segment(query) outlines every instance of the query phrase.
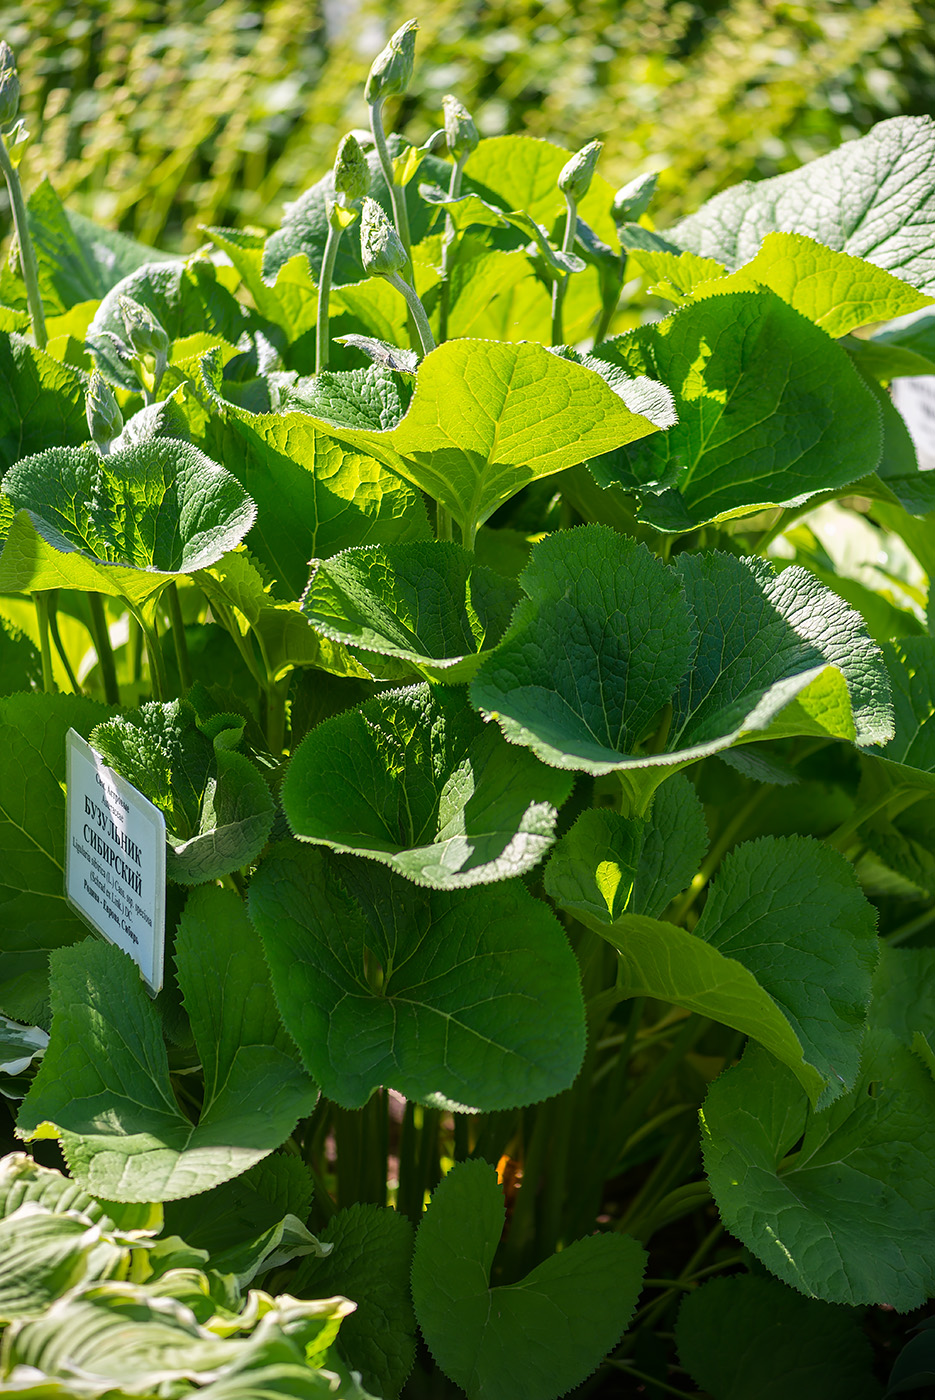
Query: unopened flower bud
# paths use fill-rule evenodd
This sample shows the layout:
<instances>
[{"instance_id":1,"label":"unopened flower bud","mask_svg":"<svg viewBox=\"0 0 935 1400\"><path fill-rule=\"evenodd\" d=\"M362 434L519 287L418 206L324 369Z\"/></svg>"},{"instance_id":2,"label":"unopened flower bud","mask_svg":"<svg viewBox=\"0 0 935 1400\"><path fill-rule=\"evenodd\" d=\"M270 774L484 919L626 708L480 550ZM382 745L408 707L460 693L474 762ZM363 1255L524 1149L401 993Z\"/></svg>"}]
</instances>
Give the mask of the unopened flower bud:
<instances>
[{"instance_id":1,"label":"unopened flower bud","mask_svg":"<svg viewBox=\"0 0 935 1400\"><path fill-rule=\"evenodd\" d=\"M0 41L0 132L5 133L11 129L17 118L20 99L20 85L13 52L6 41Z\"/></svg>"},{"instance_id":2,"label":"unopened flower bud","mask_svg":"<svg viewBox=\"0 0 935 1400\"><path fill-rule=\"evenodd\" d=\"M347 134L341 141L338 148L333 171L335 194L345 203L358 200L368 193L370 182L370 171L365 156L353 134Z\"/></svg>"},{"instance_id":3,"label":"unopened flower bud","mask_svg":"<svg viewBox=\"0 0 935 1400\"><path fill-rule=\"evenodd\" d=\"M451 94L443 96L444 125L448 150L456 160L464 159L478 147L479 136L474 122L469 111Z\"/></svg>"},{"instance_id":4,"label":"unopened flower bud","mask_svg":"<svg viewBox=\"0 0 935 1400\"><path fill-rule=\"evenodd\" d=\"M163 327L148 309L130 297L120 295L118 302L127 336L134 351L138 356L152 355L158 359L167 355L169 346L169 339Z\"/></svg>"},{"instance_id":5,"label":"unopened flower bud","mask_svg":"<svg viewBox=\"0 0 935 1400\"><path fill-rule=\"evenodd\" d=\"M86 393L86 417L91 437L102 453L106 454L111 443L122 431L124 424L123 417L111 387L96 368L91 373Z\"/></svg>"},{"instance_id":6,"label":"unopened flower bud","mask_svg":"<svg viewBox=\"0 0 935 1400\"><path fill-rule=\"evenodd\" d=\"M564 166L558 177L558 187L568 197L577 203L587 194L603 145L601 141L596 140L591 142L574 155Z\"/></svg>"},{"instance_id":7,"label":"unopened flower bud","mask_svg":"<svg viewBox=\"0 0 935 1400\"><path fill-rule=\"evenodd\" d=\"M402 272L407 265L406 253L396 231L380 205L370 197L363 199L361 226L361 251L363 266L368 275L390 276Z\"/></svg>"},{"instance_id":8,"label":"unopened flower bud","mask_svg":"<svg viewBox=\"0 0 935 1400\"><path fill-rule=\"evenodd\" d=\"M417 20L411 18L395 32L384 49L373 62L365 88L365 98L369 105L389 97L401 95L406 92L412 75L415 47L415 37L418 26Z\"/></svg>"},{"instance_id":9,"label":"unopened flower bud","mask_svg":"<svg viewBox=\"0 0 935 1400\"><path fill-rule=\"evenodd\" d=\"M612 215L616 225L637 221L648 207L655 192L658 177L656 173L652 173L638 176L619 189L614 197L612 205Z\"/></svg>"}]
</instances>

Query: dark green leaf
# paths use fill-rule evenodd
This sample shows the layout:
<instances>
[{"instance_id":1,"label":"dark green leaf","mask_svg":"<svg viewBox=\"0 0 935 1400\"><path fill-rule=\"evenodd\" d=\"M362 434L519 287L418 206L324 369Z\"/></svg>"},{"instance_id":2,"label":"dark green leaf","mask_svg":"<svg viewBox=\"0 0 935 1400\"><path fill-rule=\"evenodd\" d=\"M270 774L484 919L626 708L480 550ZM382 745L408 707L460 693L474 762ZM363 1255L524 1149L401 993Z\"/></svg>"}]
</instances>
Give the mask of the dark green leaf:
<instances>
[{"instance_id":1,"label":"dark green leaf","mask_svg":"<svg viewBox=\"0 0 935 1400\"><path fill-rule=\"evenodd\" d=\"M91 1192L116 1200L160 1201L194 1194L243 1173L279 1145L315 1104L316 1088L300 1067L294 1046L280 1023L257 941L240 900L232 893L209 885L191 892L176 934L178 977L204 1070L204 1100L197 1126L180 1110L173 1094L159 1016L143 988L135 965L116 948L93 940L75 949L61 949L52 962L53 1023L51 1044L20 1114L19 1132L29 1138L46 1122L55 1124L71 1174Z\"/></svg>"},{"instance_id":2,"label":"dark green leaf","mask_svg":"<svg viewBox=\"0 0 935 1400\"><path fill-rule=\"evenodd\" d=\"M282 791L283 807L294 833L302 839L379 861L417 884L451 890L515 877L536 866L552 843L558 808L570 793L572 783L522 749L509 745L468 706L463 691L422 685L383 694L318 726L304 739L292 759Z\"/></svg>"},{"instance_id":3,"label":"dark green leaf","mask_svg":"<svg viewBox=\"0 0 935 1400\"><path fill-rule=\"evenodd\" d=\"M325 1258L306 1257L289 1286L297 1297L346 1296L357 1304L357 1311L342 1323L338 1346L351 1367L361 1372L364 1386L387 1400L394 1400L411 1371L415 1356L415 1319L410 1298L409 1280L413 1247L413 1230L408 1220L397 1212L372 1205L357 1204L334 1215L319 1238L335 1247Z\"/></svg>"},{"instance_id":4,"label":"dark green leaf","mask_svg":"<svg viewBox=\"0 0 935 1400\"><path fill-rule=\"evenodd\" d=\"M473 556L452 543L438 541L349 550L316 566L302 602L302 611L316 630L334 641L396 659L427 679L457 683L471 679L483 654L499 643L521 594L519 588L475 562Z\"/></svg>"},{"instance_id":5,"label":"dark green leaf","mask_svg":"<svg viewBox=\"0 0 935 1400\"><path fill-rule=\"evenodd\" d=\"M326 1095L346 1108L360 1107L381 1084L418 1101L471 1112L532 1103L568 1087L579 1069L584 1047L584 1020L577 966L558 921L516 881L492 887L449 892L422 889L369 862L338 858L317 849L283 845L265 860L250 884L250 913L262 937L282 1017Z\"/></svg>"},{"instance_id":6,"label":"dark green leaf","mask_svg":"<svg viewBox=\"0 0 935 1400\"><path fill-rule=\"evenodd\" d=\"M504 1201L495 1173L485 1161L457 1163L435 1192L418 1230L412 1274L412 1288L418 1321L428 1346L443 1372L466 1392L469 1400L553 1400L585 1380L616 1343L629 1321L641 1289L645 1255L635 1240L621 1234L601 1233L576 1242L546 1260L517 1284L490 1288L489 1274L504 1223Z\"/></svg>"},{"instance_id":7,"label":"dark green leaf","mask_svg":"<svg viewBox=\"0 0 935 1400\"><path fill-rule=\"evenodd\" d=\"M716 1400L787 1400L793 1393L800 1400L878 1400L882 1390L872 1373L873 1352L854 1313L803 1297L770 1278L744 1275L713 1280L685 1297L676 1320L676 1338L681 1362L696 1382Z\"/></svg>"}]
</instances>

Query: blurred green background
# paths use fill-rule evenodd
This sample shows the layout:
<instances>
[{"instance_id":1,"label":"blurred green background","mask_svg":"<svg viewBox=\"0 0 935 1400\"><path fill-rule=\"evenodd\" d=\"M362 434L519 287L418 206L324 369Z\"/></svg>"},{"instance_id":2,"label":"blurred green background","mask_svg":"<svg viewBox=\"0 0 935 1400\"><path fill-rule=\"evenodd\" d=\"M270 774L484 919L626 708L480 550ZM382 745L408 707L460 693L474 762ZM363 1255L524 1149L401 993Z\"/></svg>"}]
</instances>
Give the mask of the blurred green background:
<instances>
[{"instance_id":1,"label":"blurred green background","mask_svg":"<svg viewBox=\"0 0 935 1400\"><path fill-rule=\"evenodd\" d=\"M4 4L0 29L18 55L25 113L33 138L23 170L27 193L46 174L74 208L150 243L184 251L198 245L198 223L276 226L284 204L328 169L344 131L367 124L361 89L371 61L395 27L414 14L421 24L413 90L387 111L387 122L418 143L440 124L441 96L451 90L472 110L483 133L528 132L574 149L596 136L606 141L601 170L616 185L648 169L663 171L655 217L667 224L727 184L792 168L891 115L926 113L935 105L935 4L906 0L860 3L754 0L414 0L382 5L367 0L93 0Z\"/></svg>"}]
</instances>

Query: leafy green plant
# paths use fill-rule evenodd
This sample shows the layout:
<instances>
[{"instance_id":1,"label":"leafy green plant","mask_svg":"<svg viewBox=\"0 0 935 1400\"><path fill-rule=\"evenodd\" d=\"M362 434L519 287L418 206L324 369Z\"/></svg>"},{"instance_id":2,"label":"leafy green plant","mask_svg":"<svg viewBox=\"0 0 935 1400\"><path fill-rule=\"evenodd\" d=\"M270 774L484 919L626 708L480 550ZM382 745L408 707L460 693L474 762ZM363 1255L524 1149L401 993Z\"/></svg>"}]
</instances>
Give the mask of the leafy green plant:
<instances>
[{"instance_id":1,"label":"leafy green plant","mask_svg":"<svg viewBox=\"0 0 935 1400\"><path fill-rule=\"evenodd\" d=\"M442 130L418 148L382 130L382 100L405 93L417 31L408 23L375 62L368 89L373 142L349 147L269 234L213 226L189 260L100 233L40 186L0 308L0 692L0 920L0 1086L16 1120L0 1177L0 1374L23 1395L321 1395L546 1400L569 1393L710 1394L880 1395L891 1338L863 1334L874 1309L915 1311L935 1294L935 1083L932 641L927 614L935 488L887 391L894 378L935 374L935 128L929 119L897 118L803 169L721 194L661 235L650 224L651 180L615 192L598 171L599 142L573 154L523 136L478 139L469 112L449 97ZM93 935L65 897L66 734L71 728L155 806L166 829L166 985L151 999L127 953ZM661 314L620 335L607 334L636 278ZM4 172L16 193L16 94L8 75ZM903 1391L928 1364L924 1332L892 1373Z\"/></svg>"}]
</instances>

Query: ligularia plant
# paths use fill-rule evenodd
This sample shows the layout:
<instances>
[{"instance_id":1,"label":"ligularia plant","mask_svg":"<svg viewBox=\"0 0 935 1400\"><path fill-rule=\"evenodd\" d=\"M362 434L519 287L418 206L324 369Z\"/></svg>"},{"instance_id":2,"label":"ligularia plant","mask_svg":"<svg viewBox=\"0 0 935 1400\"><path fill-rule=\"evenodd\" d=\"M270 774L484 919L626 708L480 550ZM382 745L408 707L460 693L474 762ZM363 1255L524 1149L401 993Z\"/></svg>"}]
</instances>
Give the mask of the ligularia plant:
<instances>
[{"instance_id":1,"label":"ligularia plant","mask_svg":"<svg viewBox=\"0 0 935 1400\"><path fill-rule=\"evenodd\" d=\"M913 1312L935 1295L935 647L928 614L935 485L897 408L935 376L935 122L898 117L798 171L725 191L670 228L652 174L633 173L619 190L602 175L600 139L573 153L525 136L483 137L456 94L443 98L443 129L417 146L384 130L384 111L412 79L417 25L408 21L374 62L365 89L372 131L344 137L332 168L265 233L212 226L189 258L162 253L89 223L42 183L24 205L11 152L19 97L13 54L0 45L0 148L18 239L0 279L0 923L0 1085L11 1114L0 1174L0 1386L24 1395L321 1396L532 1400L631 1393L848 1400L882 1394L865 1318ZM927 1367L920 1336L895 1363L893 1395Z\"/></svg>"}]
</instances>

